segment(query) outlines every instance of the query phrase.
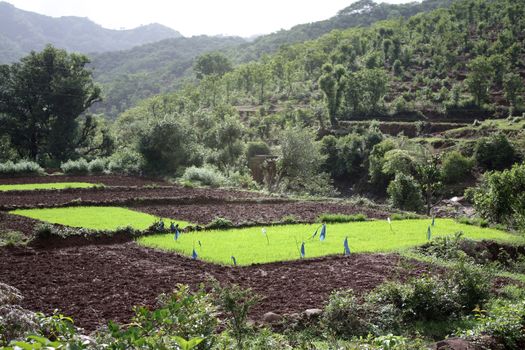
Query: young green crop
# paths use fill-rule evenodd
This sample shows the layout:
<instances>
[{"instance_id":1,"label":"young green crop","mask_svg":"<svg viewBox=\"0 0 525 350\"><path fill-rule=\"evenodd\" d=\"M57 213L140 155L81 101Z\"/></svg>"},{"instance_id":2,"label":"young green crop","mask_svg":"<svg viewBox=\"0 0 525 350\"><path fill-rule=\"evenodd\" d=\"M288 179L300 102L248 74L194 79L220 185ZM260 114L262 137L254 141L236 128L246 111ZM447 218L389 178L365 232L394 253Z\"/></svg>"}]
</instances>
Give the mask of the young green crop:
<instances>
[{"instance_id":1,"label":"young green crop","mask_svg":"<svg viewBox=\"0 0 525 350\"><path fill-rule=\"evenodd\" d=\"M146 229L160 219L152 215L124 208L116 207L66 207L64 208L30 209L22 210L16 210L9 212L12 214L24 216L43 221L67 226L101 230L114 230L120 227L125 227L130 226L136 229L141 230ZM178 223L181 228L190 224L184 221L168 219L163 219L166 227L168 230L171 221Z\"/></svg>"},{"instance_id":2,"label":"young green crop","mask_svg":"<svg viewBox=\"0 0 525 350\"><path fill-rule=\"evenodd\" d=\"M262 227L194 232L181 235L176 242L171 234L148 236L139 238L138 243L144 246L179 252L187 256L191 256L194 248L199 259L222 264L232 264L234 256L238 265L246 265L300 259L300 246L305 242L305 257L310 258L344 253L344 241L347 236L351 252L391 252L422 244L427 241L427 230L432 221L429 219L392 221L392 232L386 220L376 221L327 224L326 240L320 242L318 233L313 239L312 236L320 224L303 224L272 226L266 227L264 234ZM465 237L476 239L489 239L501 241L519 241L521 238L502 231L461 224L449 219L436 219L435 226L431 227L432 237L450 235L462 230Z\"/></svg>"},{"instance_id":3,"label":"young green crop","mask_svg":"<svg viewBox=\"0 0 525 350\"><path fill-rule=\"evenodd\" d=\"M101 185L96 184L81 182L63 182L59 183L48 183L26 184L16 184L0 185L0 192L5 191L19 191L42 190L53 190L73 188L91 188L96 187Z\"/></svg>"}]
</instances>

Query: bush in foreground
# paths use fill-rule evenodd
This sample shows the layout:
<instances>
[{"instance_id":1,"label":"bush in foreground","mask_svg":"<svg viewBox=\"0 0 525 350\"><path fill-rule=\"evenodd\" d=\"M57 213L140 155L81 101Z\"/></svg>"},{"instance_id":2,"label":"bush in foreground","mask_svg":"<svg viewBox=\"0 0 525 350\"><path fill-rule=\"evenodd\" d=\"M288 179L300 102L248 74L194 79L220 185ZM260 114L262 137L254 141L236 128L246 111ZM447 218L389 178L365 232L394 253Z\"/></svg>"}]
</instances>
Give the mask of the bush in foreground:
<instances>
[{"instance_id":1,"label":"bush in foreground","mask_svg":"<svg viewBox=\"0 0 525 350\"><path fill-rule=\"evenodd\" d=\"M44 172L43 168L39 167L41 166L35 162L24 160L22 160L16 163L8 161L4 163L0 163L0 177L20 176L29 175L42 175Z\"/></svg>"},{"instance_id":2,"label":"bush in foreground","mask_svg":"<svg viewBox=\"0 0 525 350\"><path fill-rule=\"evenodd\" d=\"M387 192L391 202L394 207L404 210L417 212L421 210L423 206L423 201L420 186L412 176L401 173L398 173L393 181L388 185Z\"/></svg>"},{"instance_id":3,"label":"bush in foreground","mask_svg":"<svg viewBox=\"0 0 525 350\"><path fill-rule=\"evenodd\" d=\"M184 172L182 179L183 181L187 181L191 183L195 183L199 185L214 187L220 187L226 185L227 181L226 177L217 169L208 165L202 167L198 167L192 166L187 168Z\"/></svg>"},{"instance_id":4,"label":"bush in foreground","mask_svg":"<svg viewBox=\"0 0 525 350\"><path fill-rule=\"evenodd\" d=\"M89 173L89 163L84 159L79 159L77 160L68 160L67 162L63 163L62 163L60 167L63 173L67 174L76 175L85 175Z\"/></svg>"}]
</instances>

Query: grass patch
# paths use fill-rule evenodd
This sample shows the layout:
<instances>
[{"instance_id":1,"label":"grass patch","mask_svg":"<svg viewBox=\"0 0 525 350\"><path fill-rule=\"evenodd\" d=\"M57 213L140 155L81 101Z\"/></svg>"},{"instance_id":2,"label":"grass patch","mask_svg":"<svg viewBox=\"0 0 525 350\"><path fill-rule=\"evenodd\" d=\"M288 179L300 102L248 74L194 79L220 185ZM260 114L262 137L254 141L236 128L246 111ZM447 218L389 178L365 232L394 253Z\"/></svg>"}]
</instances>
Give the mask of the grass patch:
<instances>
[{"instance_id":1,"label":"grass patch","mask_svg":"<svg viewBox=\"0 0 525 350\"><path fill-rule=\"evenodd\" d=\"M191 257L194 247L200 259L221 264L232 264L231 256L235 256L238 265L246 265L300 259L300 245L305 242L305 257L310 258L344 253L343 242L347 236L351 252L391 252L420 245L427 241L427 229L431 221L428 219L393 221L391 230L386 220L361 222L327 224L326 241L320 242L318 234L315 238L311 237L320 224L302 224L270 226L265 228L268 239L263 233L261 227L252 227L239 229L203 231L183 234L176 242L172 234L165 234L142 237L137 240L139 244L150 247L175 251ZM436 225L432 229L432 236L446 236L462 230L465 237L478 240L489 239L508 242L519 241L521 238L499 230L461 224L449 219L436 219Z\"/></svg>"},{"instance_id":2,"label":"grass patch","mask_svg":"<svg viewBox=\"0 0 525 350\"><path fill-rule=\"evenodd\" d=\"M57 208L16 210L9 212L12 214L24 216L51 223L74 227L96 230L115 230L118 228L131 227L138 230L145 230L160 219L152 215L124 208L116 207L92 207L75 207ZM172 220L182 227L189 225L188 221ZM172 219L163 219L167 229L169 225Z\"/></svg>"},{"instance_id":3,"label":"grass patch","mask_svg":"<svg viewBox=\"0 0 525 350\"><path fill-rule=\"evenodd\" d=\"M318 222L331 223L344 223L351 222L366 221L367 219L366 215L362 214L346 215L348 214L338 214L324 213L320 215L319 215L316 221Z\"/></svg>"},{"instance_id":4,"label":"grass patch","mask_svg":"<svg viewBox=\"0 0 525 350\"><path fill-rule=\"evenodd\" d=\"M103 185L81 182L65 182L61 183L49 183L27 184L18 184L4 185L0 185L0 192L5 191L19 191L42 190L55 190L73 188L90 188L102 186Z\"/></svg>"}]
</instances>

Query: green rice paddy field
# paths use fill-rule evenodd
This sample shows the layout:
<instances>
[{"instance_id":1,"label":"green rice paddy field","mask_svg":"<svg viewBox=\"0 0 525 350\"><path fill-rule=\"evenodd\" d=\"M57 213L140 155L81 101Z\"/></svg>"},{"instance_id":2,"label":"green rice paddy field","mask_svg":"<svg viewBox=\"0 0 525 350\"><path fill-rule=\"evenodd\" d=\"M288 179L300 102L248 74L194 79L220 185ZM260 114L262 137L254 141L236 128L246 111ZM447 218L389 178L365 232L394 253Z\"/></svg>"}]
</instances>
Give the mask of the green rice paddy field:
<instances>
[{"instance_id":1,"label":"green rice paddy field","mask_svg":"<svg viewBox=\"0 0 525 350\"><path fill-rule=\"evenodd\" d=\"M303 242L305 246L305 258L317 257L344 253L343 243L347 236L351 252L391 252L419 245L427 242L427 230L432 220L421 219L397 221L392 222L392 232L386 221L375 221L328 224L325 241L320 241L319 236L311 237L320 224L302 224L271 226L266 228L267 238L260 227L233 229L222 231L204 231L182 234L176 241L173 235L167 234L142 237L138 239L139 245L178 252L191 257L194 248L199 259L222 264L232 264L234 256L238 265L246 265L300 259L300 248ZM499 230L461 224L451 219L436 219L435 226L431 227L432 237L451 235L462 230L464 237L477 240L486 239L508 242L522 242L521 238Z\"/></svg>"},{"instance_id":2,"label":"green rice paddy field","mask_svg":"<svg viewBox=\"0 0 525 350\"><path fill-rule=\"evenodd\" d=\"M16 210L9 212L12 214L24 216L46 222L68 226L98 230L112 230L129 226L135 229L142 230L146 229L156 222L159 218L152 215L124 208L116 207L68 207L66 208L30 209ZM182 227L186 226L190 223L178 220L176 222ZM166 225L170 225L170 219L164 219Z\"/></svg>"},{"instance_id":3,"label":"green rice paddy field","mask_svg":"<svg viewBox=\"0 0 525 350\"><path fill-rule=\"evenodd\" d=\"M90 183L80 182L63 182L59 183L49 183L27 184L18 184L0 185L0 192L11 191L18 191L41 190L55 190L71 188L91 188L96 187L100 185Z\"/></svg>"},{"instance_id":4,"label":"green rice paddy field","mask_svg":"<svg viewBox=\"0 0 525 350\"><path fill-rule=\"evenodd\" d=\"M327 224L326 240L321 241L318 234L312 238L315 231L319 228L319 224L297 224L220 230L200 231L181 234L176 240L173 234L163 234L141 237L136 241L143 246L175 252L191 257L194 250L201 260L222 264L232 264L234 256L237 265L244 265L301 259L301 246L304 242L304 258L320 257L328 255L343 254L344 250L343 242L347 237L349 247L352 253L371 252L392 252L420 245L427 241L427 231L432 221L428 219L409 220L392 221L392 229L385 220ZM14 210L10 213L44 221L74 227L103 230L112 230L122 227L130 226L136 229L143 230L149 227L160 218L151 215L124 208L114 207L70 207L64 208ZM437 219L431 229L431 237L451 235L459 231L463 232L464 237L478 240L485 239L514 243L524 243L524 238L496 229L461 224L451 219ZM190 223L173 219L163 218L167 227L172 220L183 227Z\"/></svg>"}]
</instances>

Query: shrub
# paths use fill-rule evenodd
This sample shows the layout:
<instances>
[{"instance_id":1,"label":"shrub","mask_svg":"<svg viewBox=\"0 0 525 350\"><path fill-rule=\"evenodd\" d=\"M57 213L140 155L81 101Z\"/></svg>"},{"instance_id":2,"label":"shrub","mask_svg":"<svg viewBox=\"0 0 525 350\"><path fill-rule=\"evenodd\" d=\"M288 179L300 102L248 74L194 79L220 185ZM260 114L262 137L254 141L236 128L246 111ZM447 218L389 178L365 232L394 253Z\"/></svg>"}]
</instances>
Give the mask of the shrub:
<instances>
[{"instance_id":1,"label":"shrub","mask_svg":"<svg viewBox=\"0 0 525 350\"><path fill-rule=\"evenodd\" d=\"M218 217L215 218L215 219L208 224L206 226L207 229L226 229L234 227L233 223L229 220L224 218Z\"/></svg>"},{"instance_id":2,"label":"shrub","mask_svg":"<svg viewBox=\"0 0 525 350\"><path fill-rule=\"evenodd\" d=\"M23 299L23 298L19 290L3 283L0 283L0 347L8 345L9 341L23 337L27 334L36 332L37 324L35 318L35 314L22 308L18 305Z\"/></svg>"},{"instance_id":3,"label":"shrub","mask_svg":"<svg viewBox=\"0 0 525 350\"><path fill-rule=\"evenodd\" d=\"M208 165L202 167L198 167L192 166L186 169L182 177L182 180L196 183L200 185L216 187L224 186L227 182L226 178L220 171L213 167Z\"/></svg>"},{"instance_id":4,"label":"shrub","mask_svg":"<svg viewBox=\"0 0 525 350\"><path fill-rule=\"evenodd\" d=\"M408 283L404 284L393 282L388 282L378 287L366 299L376 307L381 307L387 305L391 305L397 309L401 316L406 322L423 321L438 321L445 320L458 315L461 310L461 306L456 301L457 297L454 289L449 287L448 283L435 277L430 277L426 276L410 280Z\"/></svg>"},{"instance_id":5,"label":"shrub","mask_svg":"<svg viewBox=\"0 0 525 350\"><path fill-rule=\"evenodd\" d=\"M393 181L391 181L387 189L387 190L391 203L394 207L415 212L420 211L423 206L423 202L420 185L417 182L412 176L398 173Z\"/></svg>"},{"instance_id":6,"label":"shrub","mask_svg":"<svg viewBox=\"0 0 525 350\"><path fill-rule=\"evenodd\" d=\"M215 331L218 325L217 310L210 295L201 288L195 293L191 293L188 286L178 285L177 290L172 294L162 294L158 300L159 308L152 311L145 307L135 308L135 316L130 324L122 326L110 322L107 332L99 337L99 342L105 344L104 348L117 349L135 349L144 348L145 343L149 349L184 349L178 345L187 342L180 340L180 336L185 339L206 338L196 348L201 349L208 349L212 348L215 336ZM194 344L199 341L189 341Z\"/></svg>"},{"instance_id":7,"label":"shrub","mask_svg":"<svg viewBox=\"0 0 525 350\"><path fill-rule=\"evenodd\" d=\"M286 224L294 224L298 222L298 220L296 216L289 214L284 216L283 216L280 221L281 223Z\"/></svg>"},{"instance_id":8,"label":"shrub","mask_svg":"<svg viewBox=\"0 0 525 350\"><path fill-rule=\"evenodd\" d=\"M196 165L200 163L201 152L197 140L196 130L175 115L164 117L161 122L159 122L150 127L140 138L138 145L138 150L144 160L144 169L149 172L160 174L177 174L186 166Z\"/></svg>"},{"instance_id":9,"label":"shrub","mask_svg":"<svg viewBox=\"0 0 525 350\"><path fill-rule=\"evenodd\" d=\"M489 298L490 294L492 276L491 273L484 269L475 265L466 264L462 258L452 269L451 284L456 288L457 296L456 302L463 308L463 312L468 313L478 307L482 307Z\"/></svg>"},{"instance_id":10,"label":"shrub","mask_svg":"<svg viewBox=\"0 0 525 350\"><path fill-rule=\"evenodd\" d=\"M69 160L66 162L61 164L61 169L65 174L84 175L89 173L89 163L84 159L81 159L77 160Z\"/></svg>"},{"instance_id":11,"label":"shrub","mask_svg":"<svg viewBox=\"0 0 525 350\"><path fill-rule=\"evenodd\" d=\"M465 157L460 153L456 151L445 154L442 163L442 177L445 182L450 184L459 182L463 181L471 174L473 166L473 162L470 158Z\"/></svg>"},{"instance_id":12,"label":"shrub","mask_svg":"<svg viewBox=\"0 0 525 350\"><path fill-rule=\"evenodd\" d=\"M237 348L242 349L243 348L242 344L250 329L247 322L248 314L252 306L254 306L261 298L250 289L244 289L234 284L226 287L222 287L215 281L213 289L213 293L215 297L215 303L226 316L227 318L227 324L237 342Z\"/></svg>"},{"instance_id":13,"label":"shrub","mask_svg":"<svg viewBox=\"0 0 525 350\"><path fill-rule=\"evenodd\" d=\"M89 172L93 174L98 174L103 173L106 169L108 165L108 160L104 158L98 158L89 162L88 167Z\"/></svg>"},{"instance_id":14,"label":"shrub","mask_svg":"<svg viewBox=\"0 0 525 350\"><path fill-rule=\"evenodd\" d=\"M1 231L0 229L0 247L4 246L7 247L18 246L27 244L28 240L28 238L23 234L17 231Z\"/></svg>"},{"instance_id":15,"label":"shrub","mask_svg":"<svg viewBox=\"0 0 525 350\"><path fill-rule=\"evenodd\" d=\"M497 339L500 343L504 344L505 349L522 349L522 346L525 341L525 334L523 330L525 326L525 299L518 301L499 301L494 303L489 309L487 314L479 313L477 319L477 323L473 330L469 331L464 335L471 336L484 336L488 335Z\"/></svg>"},{"instance_id":16,"label":"shrub","mask_svg":"<svg viewBox=\"0 0 525 350\"><path fill-rule=\"evenodd\" d=\"M257 183L253 180L253 177L247 172L242 173L238 171L236 171L229 174L227 179L228 185L245 189L257 189L258 187Z\"/></svg>"},{"instance_id":17,"label":"shrub","mask_svg":"<svg viewBox=\"0 0 525 350\"><path fill-rule=\"evenodd\" d=\"M252 142L248 142L247 145L246 155L247 159L249 159L257 155L267 155L271 154L271 152L270 148L265 142L261 141L254 141Z\"/></svg>"},{"instance_id":18,"label":"shrub","mask_svg":"<svg viewBox=\"0 0 525 350\"><path fill-rule=\"evenodd\" d=\"M352 222L365 221L367 220L367 216L363 214L356 214L352 215L342 214L338 214L324 213L320 215L319 215L316 221L320 222L331 223L339 223Z\"/></svg>"},{"instance_id":19,"label":"shrub","mask_svg":"<svg viewBox=\"0 0 525 350\"><path fill-rule=\"evenodd\" d=\"M496 223L502 223L517 228L525 228L525 164L520 165L516 164L512 169L499 172L491 172L484 174L482 182L477 188L470 189L470 195L473 199L474 206L478 212L483 218Z\"/></svg>"},{"instance_id":20,"label":"shrub","mask_svg":"<svg viewBox=\"0 0 525 350\"><path fill-rule=\"evenodd\" d=\"M365 305L359 303L352 290L348 290L344 291L336 291L331 294L323 313L322 322L329 330L337 335L350 340L352 337L365 336L370 333L371 327L367 320L368 311Z\"/></svg>"},{"instance_id":21,"label":"shrub","mask_svg":"<svg viewBox=\"0 0 525 350\"><path fill-rule=\"evenodd\" d=\"M36 175L43 175L44 171L37 163L30 161L22 160L16 163L9 161L4 163L0 163L0 176L8 177L11 176Z\"/></svg>"},{"instance_id":22,"label":"shrub","mask_svg":"<svg viewBox=\"0 0 525 350\"><path fill-rule=\"evenodd\" d=\"M138 152L128 149L120 149L113 154L109 157L108 170L112 173L137 174L141 172L144 162L142 156Z\"/></svg>"},{"instance_id":23,"label":"shrub","mask_svg":"<svg viewBox=\"0 0 525 350\"><path fill-rule=\"evenodd\" d=\"M510 167L516 160L516 152L514 146L509 141L505 135L500 133L487 138L487 137L482 138L477 142L474 155L478 165L483 168L489 170L502 170Z\"/></svg>"}]
</instances>

